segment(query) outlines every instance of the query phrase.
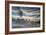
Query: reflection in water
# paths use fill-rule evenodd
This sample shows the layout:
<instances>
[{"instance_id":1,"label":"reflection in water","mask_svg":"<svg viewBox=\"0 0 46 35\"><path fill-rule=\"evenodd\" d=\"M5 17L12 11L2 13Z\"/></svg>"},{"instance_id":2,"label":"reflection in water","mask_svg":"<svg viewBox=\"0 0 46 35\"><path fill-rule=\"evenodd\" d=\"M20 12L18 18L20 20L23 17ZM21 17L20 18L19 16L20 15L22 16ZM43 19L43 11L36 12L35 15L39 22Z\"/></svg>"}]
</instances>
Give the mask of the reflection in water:
<instances>
[{"instance_id":1,"label":"reflection in water","mask_svg":"<svg viewBox=\"0 0 46 35\"><path fill-rule=\"evenodd\" d=\"M13 23L12 21L13 25L12 23L14 29L15 28L23 28L27 27L25 28L30 27L39 27L40 25L39 26L40 21L36 22L31 21L33 22L31 22L29 19L29 21L22 19L13 19Z\"/></svg>"}]
</instances>

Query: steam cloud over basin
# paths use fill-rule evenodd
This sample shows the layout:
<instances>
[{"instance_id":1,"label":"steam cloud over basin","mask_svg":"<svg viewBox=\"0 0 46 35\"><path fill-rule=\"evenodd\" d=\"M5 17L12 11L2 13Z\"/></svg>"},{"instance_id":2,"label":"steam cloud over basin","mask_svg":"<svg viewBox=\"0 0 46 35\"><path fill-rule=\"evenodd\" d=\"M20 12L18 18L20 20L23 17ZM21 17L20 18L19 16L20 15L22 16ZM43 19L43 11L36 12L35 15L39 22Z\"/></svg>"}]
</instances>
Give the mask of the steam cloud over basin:
<instances>
[{"instance_id":1,"label":"steam cloud over basin","mask_svg":"<svg viewBox=\"0 0 46 35\"><path fill-rule=\"evenodd\" d=\"M12 9L12 28L27 28L36 27L40 27L40 8L38 7L19 7L13 6Z\"/></svg>"}]
</instances>

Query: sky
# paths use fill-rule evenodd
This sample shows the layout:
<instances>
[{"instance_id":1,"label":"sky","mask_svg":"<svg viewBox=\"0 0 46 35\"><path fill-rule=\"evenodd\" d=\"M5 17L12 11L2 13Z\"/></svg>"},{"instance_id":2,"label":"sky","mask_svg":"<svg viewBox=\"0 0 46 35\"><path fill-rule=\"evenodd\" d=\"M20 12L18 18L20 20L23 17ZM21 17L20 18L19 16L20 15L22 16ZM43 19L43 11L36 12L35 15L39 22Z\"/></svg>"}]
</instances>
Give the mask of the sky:
<instances>
[{"instance_id":1,"label":"sky","mask_svg":"<svg viewBox=\"0 0 46 35\"><path fill-rule=\"evenodd\" d=\"M29 11L27 10L32 10L32 12L36 12L37 11L39 13L40 9L39 7L12 7L12 15L19 16L19 14L17 14L17 12L20 8L21 11L22 8L22 11L23 9L22 13L23 11L26 12L27 11L24 11L25 10ZM38 16L40 14L34 13L33 14L31 13L26 14L25 12L25 15L23 12L23 17L24 16L30 16L34 15Z\"/></svg>"},{"instance_id":2,"label":"sky","mask_svg":"<svg viewBox=\"0 0 46 35\"><path fill-rule=\"evenodd\" d=\"M19 8L19 9L28 10L33 9L31 10L37 11L35 10L40 10L40 8L39 7L13 7L11 8L17 10Z\"/></svg>"}]
</instances>

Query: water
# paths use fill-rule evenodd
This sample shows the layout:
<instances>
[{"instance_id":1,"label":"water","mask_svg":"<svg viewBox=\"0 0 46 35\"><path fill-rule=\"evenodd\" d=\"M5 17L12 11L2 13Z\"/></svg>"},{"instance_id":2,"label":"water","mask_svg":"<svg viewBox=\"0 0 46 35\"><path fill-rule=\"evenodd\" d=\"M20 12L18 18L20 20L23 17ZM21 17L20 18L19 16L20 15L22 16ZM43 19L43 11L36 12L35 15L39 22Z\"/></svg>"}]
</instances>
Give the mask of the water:
<instances>
[{"instance_id":1,"label":"water","mask_svg":"<svg viewBox=\"0 0 46 35\"><path fill-rule=\"evenodd\" d=\"M40 22L35 22L29 21L22 19L13 19L12 22L12 28L27 28L36 27L40 27Z\"/></svg>"}]
</instances>

